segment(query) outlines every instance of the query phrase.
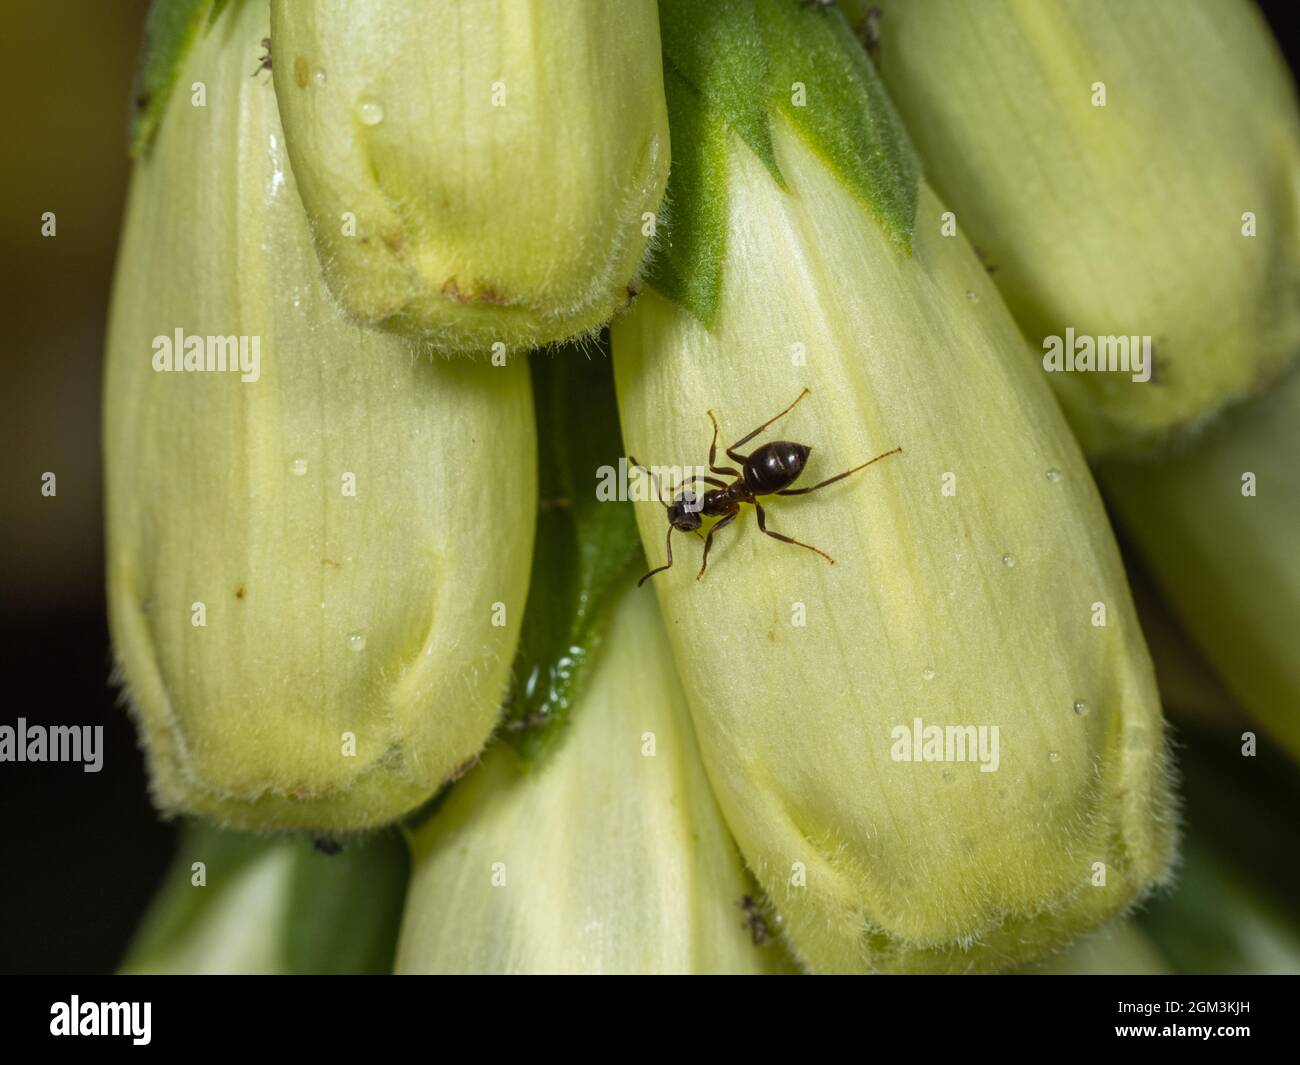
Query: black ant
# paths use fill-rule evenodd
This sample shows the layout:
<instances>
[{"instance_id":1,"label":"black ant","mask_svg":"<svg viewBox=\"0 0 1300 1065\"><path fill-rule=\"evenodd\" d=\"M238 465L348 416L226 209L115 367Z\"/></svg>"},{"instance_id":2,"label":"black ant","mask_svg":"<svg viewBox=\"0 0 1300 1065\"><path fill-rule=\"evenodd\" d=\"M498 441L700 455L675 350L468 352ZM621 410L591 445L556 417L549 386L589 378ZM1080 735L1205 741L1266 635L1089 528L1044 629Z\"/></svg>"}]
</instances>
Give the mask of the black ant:
<instances>
[{"instance_id":1,"label":"black ant","mask_svg":"<svg viewBox=\"0 0 1300 1065\"><path fill-rule=\"evenodd\" d=\"M255 77L263 71L272 71L271 38L263 38L260 43L265 50L265 54L259 58L259 64L251 76Z\"/></svg>"},{"instance_id":2,"label":"black ant","mask_svg":"<svg viewBox=\"0 0 1300 1065\"><path fill-rule=\"evenodd\" d=\"M769 927L760 907L753 897L749 895L744 895L738 904L745 916L741 927L750 933L753 944L757 946L763 945L768 942L771 936Z\"/></svg>"},{"instance_id":3,"label":"black ant","mask_svg":"<svg viewBox=\"0 0 1300 1065\"><path fill-rule=\"evenodd\" d=\"M756 497L763 495L805 495L830 485L888 456L903 451L896 447L811 487L794 489L788 488L803 472L811 447L788 441L775 441L762 446L747 456L734 450L747 443L793 409L810 391L805 387L787 408L727 448L726 455L742 466L742 471L716 465L718 423L713 411L707 411L714 428L709 453L710 471L736 478L730 483L697 473L691 480L702 480L716 488L697 497L692 490L670 504L662 500L653 474L630 455L632 466L649 473L659 500L666 508L669 524L666 543L667 563L646 573L638 582L638 588L653 575L672 567L671 534L673 530L698 533L703 516L720 518L708 532L697 580L703 578L714 534L737 518L742 502L754 505L760 531L772 538L813 551L834 565L834 559L819 549L767 528L765 510Z\"/></svg>"},{"instance_id":4,"label":"black ant","mask_svg":"<svg viewBox=\"0 0 1300 1065\"><path fill-rule=\"evenodd\" d=\"M875 59L879 50L880 40L880 21L883 15L880 7L869 7L857 28L859 38L869 56Z\"/></svg>"},{"instance_id":5,"label":"black ant","mask_svg":"<svg viewBox=\"0 0 1300 1065\"><path fill-rule=\"evenodd\" d=\"M314 838L313 843L315 850L326 855L335 855L339 853L343 850L343 846L341 842L330 837L323 836Z\"/></svg>"}]
</instances>

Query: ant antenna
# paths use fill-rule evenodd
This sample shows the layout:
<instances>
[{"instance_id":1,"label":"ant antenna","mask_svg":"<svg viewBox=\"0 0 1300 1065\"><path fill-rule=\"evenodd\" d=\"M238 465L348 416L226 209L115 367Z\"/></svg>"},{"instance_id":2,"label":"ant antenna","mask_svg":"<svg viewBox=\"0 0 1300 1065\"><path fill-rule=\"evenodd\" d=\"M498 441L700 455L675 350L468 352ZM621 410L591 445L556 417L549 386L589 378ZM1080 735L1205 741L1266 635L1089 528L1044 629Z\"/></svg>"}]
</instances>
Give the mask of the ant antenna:
<instances>
[{"instance_id":1,"label":"ant antenna","mask_svg":"<svg viewBox=\"0 0 1300 1065\"><path fill-rule=\"evenodd\" d=\"M650 478L652 486L655 496L661 504L666 510L670 509L668 503L663 499L662 492L654 472L637 461L634 456L629 455L628 458L632 465L632 469L638 469L646 473Z\"/></svg>"}]
</instances>

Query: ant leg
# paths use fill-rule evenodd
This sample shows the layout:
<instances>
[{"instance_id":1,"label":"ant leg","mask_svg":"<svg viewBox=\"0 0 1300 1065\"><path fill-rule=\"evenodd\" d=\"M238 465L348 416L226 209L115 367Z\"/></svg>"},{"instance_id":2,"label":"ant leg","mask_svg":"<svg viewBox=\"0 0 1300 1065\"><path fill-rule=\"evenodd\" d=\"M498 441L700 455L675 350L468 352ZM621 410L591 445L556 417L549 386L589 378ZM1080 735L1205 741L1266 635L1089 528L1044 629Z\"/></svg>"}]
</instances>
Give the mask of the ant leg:
<instances>
[{"instance_id":1,"label":"ant leg","mask_svg":"<svg viewBox=\"0 0 1300 1065\"><path fill-rule=\"evenodd\" d=\"M715 414L711 409L707 413L713 425L713 435L709 451L709 463L711 471L734 477L739 477L741 472L729 467L720 467L716 465L716 454L719 429Z\"/></svg>"},{"instance_id":2,"label":"ant leg","mask_svg":"<svg viewBox=\"0 0 1300 1065\"><path fill-rule=\"evenodd\" d=\"M765 512L762 506L756 501L755 506L759 528L763 533L782 542L803 547L816 553L834 565L834 560L824 552L810 545L806 544L780 533L767 529L765 522Z\"/></svg>"},{"instance_id":3,"label":"ant leg","mask_svg":"<svg viewBox=\"0 0 1300 1065\"><path fill-rule=\"evenodd\" d=\"M638 589L651 577L670 568L673 564L671 545L671 534L674 527L669 525L666 541L667 559L667 563L664 565L651 570L641 577L637 584Z\"/></svg>"},{"instance_id":4,"label":"ant leg","mask_svg":"<svg viewBox=\"0 0 1300 1065\"><path fill-rule=\"evenodd\" d=\"M797 495L808 494L838 481L884 458L897 453L901 453L903 449L899 446L877 456L858 466L852 468L810 487L795 489L786 489L780 490L774 494L787 495Z\"/></svg>"},{"instance_id":5,"label":"ant leg","mask_svg":"<svg viewBox=\"0 0 1300 1065\"><path fill-rule=\"evenodd\" d=\"M736 453L735 449L747 443L793 409L805 396L809 394L809 390L805 387L791 404L782 411L736 442L726 449L727 455L735 461L743 463L746 457Z\"/></svg>"},{"instance_id":6,"label":"ant leg","mask_svg":"<svg viewBox=\"0 0 1300 1065\"><path fill-rule=\"evenodd\" d=\"M702 579L707 565L707 561L714 534L735 520L739 513L738 508L725 516L712 526L706 538L701 567L696 580Z\"/></svg>"}]
</instances>

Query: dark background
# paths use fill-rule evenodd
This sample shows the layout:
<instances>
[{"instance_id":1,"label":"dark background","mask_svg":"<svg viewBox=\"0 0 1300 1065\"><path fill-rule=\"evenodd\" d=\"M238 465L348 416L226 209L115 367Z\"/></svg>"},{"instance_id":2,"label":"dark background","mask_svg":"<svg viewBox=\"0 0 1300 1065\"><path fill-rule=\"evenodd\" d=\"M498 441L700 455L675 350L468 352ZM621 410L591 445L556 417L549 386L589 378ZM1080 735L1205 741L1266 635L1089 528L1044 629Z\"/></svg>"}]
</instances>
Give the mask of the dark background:
<instances>
[{"instance_id":1,"label":"dark background","mask_svg":"<svg viewBox=\"0 0 1300 1065\"><path fill-rule=\"evenodd\" d=\"M104 725L103 771L90 775L74 764L0 764L0 973L95 973L113 970L171 854L175 827L162 823L149 804L143 763L133 728L109 684L110 656L104 606L99 433L101 358L114 255L128 175L124 124L146 0L5 0L0 18L0 79L5 103L0 172L0 369L0 502L0 662L5 705L0 720ZM1295 71L1297 43L1283 32L1284 13L1294 12L1294 0L1261 3ZM58 497L43 499L38 488L44 471L58 474ZM57 238L40 237L40 215L57 212Z\"/></svg>"}]
</instances>

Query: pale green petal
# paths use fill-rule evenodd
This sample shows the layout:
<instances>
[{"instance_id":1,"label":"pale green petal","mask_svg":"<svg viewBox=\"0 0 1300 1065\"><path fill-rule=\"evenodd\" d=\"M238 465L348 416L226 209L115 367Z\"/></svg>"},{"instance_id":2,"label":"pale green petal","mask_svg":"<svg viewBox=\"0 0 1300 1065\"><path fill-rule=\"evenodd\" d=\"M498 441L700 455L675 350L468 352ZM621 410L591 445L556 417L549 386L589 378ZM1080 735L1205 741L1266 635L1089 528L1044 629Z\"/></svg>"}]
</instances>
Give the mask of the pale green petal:
<instances>
[{"instance_id":1,"label":"pale green petal","mask_svg":"<svg viewBox=\"0 0 1300 1065\"><path fill-rule=\"evenodd\" d=\"M1300 373L1294 373L1268 394L1236 409L1186 447L1159 459L1108 462L1097 471L1118 515L1185 626L1242 703L1299 760L1300 756L1300 655L1297 651L1300 611Z\"/></svg>"},{"instance_id":2,"label":"pale green petal","mask_svg":"<svg viewBox=\"0 0 1300 1065\"><path fill-rule=\"evenodd\" d=\"M285 922L295 860L294 847L288 843L267 849L250 862L234 871L228 884L221 888L192 886L188 889L198 894L212 892L212 899L187 926L185 933L133 957L119 970L124 974L187 975L275 975L287 973L282 943L276 934Z\"/></svg>"},{"instance_id":3,"label":"pale green petal","mask_svg":"<svg viewBox=\"0 0 1300 1065\"><path fill-rule=\"evenodd\" d=\"M306 838L235 833L198 821L185 824L172 860L118 970L128 974L375 974L390 972L409 867L406 842L397 829L351 838L341 852L322 853Z\"/></svg>"}]
</instances>

